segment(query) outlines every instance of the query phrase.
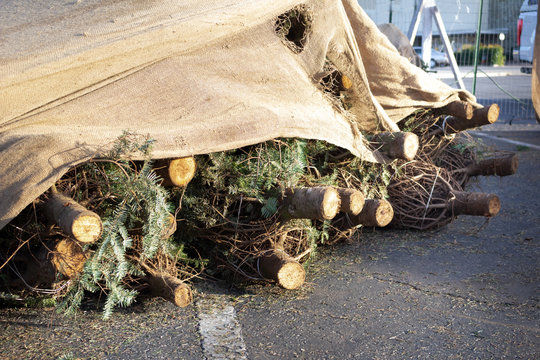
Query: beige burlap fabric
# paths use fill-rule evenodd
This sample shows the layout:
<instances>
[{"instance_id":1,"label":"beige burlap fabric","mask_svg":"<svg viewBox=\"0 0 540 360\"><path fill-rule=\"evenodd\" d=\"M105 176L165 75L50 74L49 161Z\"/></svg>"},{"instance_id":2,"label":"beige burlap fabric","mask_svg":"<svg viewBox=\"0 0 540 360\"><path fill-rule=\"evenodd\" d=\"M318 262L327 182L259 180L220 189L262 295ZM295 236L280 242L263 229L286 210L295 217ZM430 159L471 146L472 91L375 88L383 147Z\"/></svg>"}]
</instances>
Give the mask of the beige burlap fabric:
<instances>
[{"instance_id":1,"label":"beige burlap fabric","mask_svg":"<svg viewBox=\"0 0 540 360\"><path fill-rule=\"evenodd\" d=\"M299 137L324 140L345 148L369 161L382 161L382 156L365 145L362 133L397 129L397 122L420 107L439 107L459 98L474 101L470 94L457 91L433 79L402 57L353 0L270 1L250 0L177 1L153 0L89 0L69 2L57 0L42 2L23 0L16 2L0 2L0 227L4 226L26 206L46 190L72 166L104 153L125 129L155 139L154 157L176 157L220 151L261 142L275 137ZM352 79L353 87L345 93L346 111L320 85L330 68ZM300 26L293 21L293 30L301 32L302 41L294 46L276 30L277 19L292 9L307 23Z\"/></svg>"}]
</instances>

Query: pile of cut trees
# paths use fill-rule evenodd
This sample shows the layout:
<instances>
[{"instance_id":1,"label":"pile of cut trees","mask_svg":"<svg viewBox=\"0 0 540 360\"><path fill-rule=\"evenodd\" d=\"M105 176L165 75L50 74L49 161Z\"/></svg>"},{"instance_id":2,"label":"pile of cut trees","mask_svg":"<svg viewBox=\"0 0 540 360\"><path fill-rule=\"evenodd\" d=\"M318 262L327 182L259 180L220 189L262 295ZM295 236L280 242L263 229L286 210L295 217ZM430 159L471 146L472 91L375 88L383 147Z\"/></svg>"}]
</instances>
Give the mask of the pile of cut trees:
<instances>
[{"instance_id":1,"label":"pile of cut trees","mask_svg":"<svg viewBox=\"0 0 540 360\"><path fill-rule=\"evenodd\" d=\"M501 205L497 195L464 191L470 177L491 175L504 176L515 174L519 163L515 154L506 154L478 159L473 147L468 153L456 151L454 145L462 141L453 134L472 128L496 122L499 111L497 104L476 110L466 102L454 102L443 108L428 112L406 122L409 131L376 134L368 137L372 147L385 155L389 162L364 169L352 160L353 156L329 144L319 155L326 156L324 169L311 164L300 168L297 181L290 186L288 178L279 178L275 187L253 195L239 190L222 179L198 179L198 173L220 165L203 157L191 157L155 161L153 167L163 186L176 189L178 207L168 222L163 224L161 238L178 244L185 241L187 234L213 246L213 254L218 253L215 268L228 270L241 278L272 281L287 289L297 289L304 283L306 275L303 264L318 244L331 243L329 237L351 236L358 228L391 226L422 230L444 225L459 215L492 217L498 213ZM103 232L102 216L107 212L98 206L92 211L53 187L43 198L43 212L63 235L49 247L46 255L38 257L55 273L54 279L77 281ZM188 285L167 267L149 266L140 253L132 252L129 256L140 269L135 288L147 287L154 293L182 307L191 303L193 295ZM184 221L192 217L202 218L197 203L208 207L207 223ZM86 196L86 203L96 203L96 196L115 198L113 193L99 192ZM369 197L366 189L383 184L385 193ZM384 182L373 169L389 175ZM130 231L137 233L136 223ZM229 162L239 164L234 157ZM327 177L322 173L335 175Z\"/></svg>"}]
</instances>

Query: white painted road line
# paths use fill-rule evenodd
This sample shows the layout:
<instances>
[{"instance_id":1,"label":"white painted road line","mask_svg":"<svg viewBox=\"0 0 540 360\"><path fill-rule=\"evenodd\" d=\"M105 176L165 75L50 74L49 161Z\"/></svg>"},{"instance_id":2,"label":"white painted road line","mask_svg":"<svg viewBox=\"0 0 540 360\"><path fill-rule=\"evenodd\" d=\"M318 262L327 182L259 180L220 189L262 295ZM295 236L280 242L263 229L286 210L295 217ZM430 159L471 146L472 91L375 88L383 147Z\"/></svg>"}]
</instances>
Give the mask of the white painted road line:
<instances>
[{"instance_id":1,"label":"white painted road line","mask_svg":"<svg viewBox=\"0 0 540 360\"><path fill-rule=\"evenodd\" d=\"M224 296L213 299L198 299L197 304L199 323L199 330L202 340L203 351L207 360L221 359L225 360L234 359L247 359L247 350L241 332L241 327L236 318L236 313L235 309Z\"/></svg>"},{"instance_id":2,"label":"white painted road line","mask_svg":"<svg viewBox=\"0 0 540 360\"><path fill-rule=\"evenodd\" d=\"M500 141L509 143L517 145L525 146L530 148L540 150L540 146L523 142L509 139L503 137L499 137L480 132L475 132L469 131L470 134L482 137Z\"/></svg>"}]
</instances>

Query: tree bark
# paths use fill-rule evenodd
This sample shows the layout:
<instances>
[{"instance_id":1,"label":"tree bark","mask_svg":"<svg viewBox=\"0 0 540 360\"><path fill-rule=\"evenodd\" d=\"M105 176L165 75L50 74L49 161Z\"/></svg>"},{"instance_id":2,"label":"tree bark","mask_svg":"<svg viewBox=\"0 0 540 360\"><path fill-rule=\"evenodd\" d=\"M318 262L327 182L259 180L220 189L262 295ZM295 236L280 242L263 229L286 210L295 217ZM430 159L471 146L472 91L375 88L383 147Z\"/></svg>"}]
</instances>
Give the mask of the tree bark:
<instances>
[{"instance_id":1,"label":"tree bark","mask_svg":"<svg viewBox=\"0 0 540 360\"><path fill-rule=\"evenodd\" d=\"M338 191L334 188L330 187L314 187L312 188L290 188L286 190L283 202L283 216L293 218L302 218L322 220L328 220L334 218L340 209L340 199Z\"/></svg>"},{"instance_id":2,"label":"tree bark","mask_svg":"<svg viewBox=\"0 0 540 360\"><path fill-rule=\"evenodd\" d=\"M485 159L478 162L467 167L466 170L467 175L472 176L490 176L494 175L501 176L507 176L515 174L518 170L519 162L517 154L510 154L504 157Z\"/></svg>"},{"instance_id":3,"label":"tree bark","mask_svg":"<svg viewBox=\"0 0 540 360\"><path fill-rule=\"evenodd\" d=\"M500 200L498 196L494 194L477 193L461 192L455 191L452 193L453 197L450 201L450 203L453 213L456 215L463 215L482 216L491 217L497 215L500 210L501 206Z\"/></svg>"},{"instance_id":4,"label":"tree bark","mask_svg":"<svg viewBox=\"0 0 540 360\"><path fill-rule=\"evenodd\" d=\"M158 161L155 168L155 172L163 179L162 185L167 186L185 187L191 181L195 174L196 170L196 163L194 157L187 157L169 160Z\"/></svg>"},{"instance_id":5,"label":"tree bark","mask_svg":"<svg viewBox=\"0 0 540 360\"><path fill-rule=\"evenodd\" d=\"M193 298L192 292L189 286L177 278L165 273L155 271L151 271L147 269L148 271L148 276L146 280L150 286L154 294L167 300L179 307L185 307L191 303Z\"/></svg>"},{"instance_id":6,"label":"tree bark","mask_svg":"<svg viewBox=\"0 0 540 360\"><path fill-rule=\"evenodd\" d=\"M373 146L378 150L393 158L404 159L410 161L415 157L419 147L419 140L416 134L409 132L396 132L390 133L381 133L377 134L372 138Z\"/></svg>"},{"instance_id":7,"label":"tree bark","mask_svg":"<svg viewBox=\"0 0 540 360\"><path fill-rule=\"evenodd\" d=\"M391 205L387 200L381 199L377 200L373 199L366 199L364 206L362 210L358 215L351 218L353 225L359 225L375 227L384 227L388 225L393 219L394 213L393 209Z\"/></svg>"},{"instance_id":8,"label":"tree bark","mask_svg":"<svg viewBox=\"0 0 540 360\"><path fill-rule=\"evenodd\" d=\"M258 264L260 273L264 278L276 281L281 286L286 289L295 289L301 286L305 280L305 271L301 264L299 263L282 250L274 249L265 253L265 254L258 258Z\"/></svg>"},{"instance_id":9,"label":"tree bark","mask_svg":"<svg viewBox=\"0 0 540 360\"><path fill-rule=\"evenodd\" d=\"M88 257L83 251L80 244L70 239L62 239L56 243L53 253L51 261L56 271L60 273L68 278L72 278L81 272Z\"/></svg>"},{"instance_id":10,"label":"tree bark","mask_svg":"<svg viewBox=\"0 0 540 360\"><path fill-rule=\"evenodd\" d=\"M102 223L99 215L87 209L70 198L59 193L53 190L45 206L48 215L52 221L59 225L66 234L83 243L92 243L98 240L102 232Z\"/></svg>"},{"instance_id":11,"label":"tree bark","mask_svg":"<svg viewBox=\"0 0 540 360\"><path fill-rule=\"evenodd\" d=\"M468 120L472 119L474 111L472 104L464 101L454 101L436 111L441 114L450 115L459 118Z\"/></svg>"},{"instance_id":12,"label":"tree bark","mask_svg":"<svg viewBox=\"0 0 540 360\"><path fill-rule=\"evenodd\" d=\"M337 188L341 202L340 211L346 213L353 215L357 215L361 212L365 202L365 198L362 192L358 190L347 188Z\"/></svg>"}]
</instances>

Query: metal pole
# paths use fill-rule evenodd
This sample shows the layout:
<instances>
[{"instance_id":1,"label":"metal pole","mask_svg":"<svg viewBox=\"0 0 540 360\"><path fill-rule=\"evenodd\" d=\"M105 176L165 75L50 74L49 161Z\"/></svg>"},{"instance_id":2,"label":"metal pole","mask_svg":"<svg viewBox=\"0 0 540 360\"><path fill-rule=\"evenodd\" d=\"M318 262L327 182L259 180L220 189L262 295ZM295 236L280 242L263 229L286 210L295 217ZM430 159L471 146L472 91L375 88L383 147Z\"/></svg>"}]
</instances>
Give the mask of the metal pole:
<instances>
[{"instance_id":1,"label":"metal pole","mask_svg":"<svg viewBox=\"0 0 540 360\"><path fill-rule=\"evenodd\" d=\"M465 90L465 86L463 82L461 73L457 64L453 50L452 45L450 41L446 30L439 10L435 5L433 14L444 44L444 47L447 55L450 62L450 66L458 85L458 88Z\"/></svg>"},{"instance_id":2,"label":"metal pole","mask_svg":"<svg viewBox=\"0 0 540 360\"><path fill-rule=\"evenodd\" d=\"M392 18L393 12L392 1L394 0L390 0L389 9L389 23L392 23Z\"/></svg>"},{"instance_id":3,"label":"metal pole","mask_svg":"<svg viewBox=\"0 0 540 360\"><path fill-rule=\"evenodd\" d=\"M413 46L414 44L417 32L421 19L422 12L424 8L426 0L420 0L420 2L418 2L419 0L415 2L415 11L407 34L410 42L410 45ZM416 5L419 4L418 8Z\"/></svg>"},{"instance_id":4,"label":"metal pole","mask_svg":"<svg viewBox=\"0 0 540 360\"><path fill-rule=\"evenodd\" d=\"M426 65L431 70L431 60L432 38L432 23L434 11L434 6L429 6L424 9L423 23L422 44L422 60Z\"/></svg>"},{"instance_id":5,"label":"metal pole","mask_svg":"<svg viewBox=\"0 0 540 360\"><path fill-rule=\"evenodd\" d=\"M483 9L483 0L480 0L480 9L478 19L478 24L477 28L476 41L474 59L474 74L473 78L472 91L473 95L475 95L476 88L477 74L478 63L479 51L480 42L481 30L482 15Z\"/></svg>"}]
</instances>

